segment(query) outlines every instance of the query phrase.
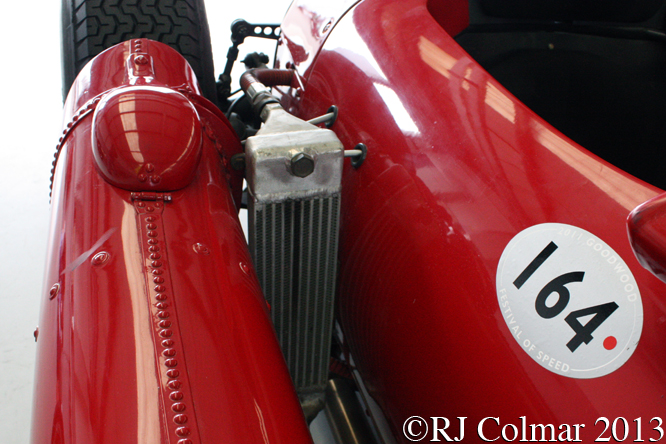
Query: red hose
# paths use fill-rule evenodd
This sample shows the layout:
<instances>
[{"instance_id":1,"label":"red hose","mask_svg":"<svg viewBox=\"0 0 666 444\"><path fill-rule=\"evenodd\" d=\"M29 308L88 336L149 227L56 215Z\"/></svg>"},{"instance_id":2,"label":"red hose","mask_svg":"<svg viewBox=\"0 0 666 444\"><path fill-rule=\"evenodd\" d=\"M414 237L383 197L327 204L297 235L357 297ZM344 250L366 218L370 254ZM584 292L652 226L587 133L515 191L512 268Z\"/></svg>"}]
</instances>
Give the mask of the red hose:
<instances>
[{"instance_id":1,"label":"red hose","mask_svg":"<svg viewBox=\"0 0 666 444\"><path fill-rule=\"evenodd\" d=\"M240 83L243 90L246 91L250 84L258 82L268 87L280 85L291 85L294 74L294 70L259 68L256 68L245 72L241 77Z\"/></svg>"}]
</instances>

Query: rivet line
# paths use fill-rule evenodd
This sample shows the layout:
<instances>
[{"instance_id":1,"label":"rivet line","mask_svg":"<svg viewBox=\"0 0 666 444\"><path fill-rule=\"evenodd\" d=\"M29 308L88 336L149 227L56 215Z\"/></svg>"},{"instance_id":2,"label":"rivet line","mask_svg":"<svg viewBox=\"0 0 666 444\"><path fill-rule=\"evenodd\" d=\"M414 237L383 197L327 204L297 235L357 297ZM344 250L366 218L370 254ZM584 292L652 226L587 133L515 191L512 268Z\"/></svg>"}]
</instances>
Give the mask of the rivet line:
<instances>
[{"instance_id":1,"label":"rivet line","mask_svg":"<svg viewBox=\"0 0 666 444\"><path fill-rule=\"evenodd\" d=\"M188 408L191 398L189 379L187 374L178 325L176 308L174 304L164 233L162 214L164 207L155 205L148 206L143 202L134 202L141 235L142 254L147 267L145 277L149 295L149 301L155 348L155 355L159 368L161 393L167 415L167 428L169 432L169 442L180 444L194 444L200 442L193 409Z\"/></svg>"},{"instance_id":2,"label":"rivet line","mask_svg":"<svg viewBox=\"0 0 666 444\"><path fill-rule=\"evenodd\" d=\"M57 143L52 165L49 192L49 197L51 197L55 174L55 169L62 150L62 148L68 137L74 129L83 119L83 118L92 113L101 99L103 93L91 99L79 108L72 117L70 121L66 124L62 134Z\"/></svg>"}]
</instances>

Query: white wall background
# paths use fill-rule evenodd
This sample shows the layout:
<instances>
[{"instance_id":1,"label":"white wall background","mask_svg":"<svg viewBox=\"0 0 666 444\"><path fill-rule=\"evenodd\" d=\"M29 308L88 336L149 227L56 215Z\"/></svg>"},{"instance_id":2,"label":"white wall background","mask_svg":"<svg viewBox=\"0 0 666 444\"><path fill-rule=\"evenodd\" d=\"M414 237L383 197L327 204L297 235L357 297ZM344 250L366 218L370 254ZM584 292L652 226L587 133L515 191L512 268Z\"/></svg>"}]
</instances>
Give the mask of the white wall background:
<instances>
[{"instance_id":1,"label":"white wall background","mask_svg":"<svg viewBox=\"0 0 666 444\"><path fill-rule=\"evenodd\" d=\"M39 305L43 298L42 277L44 268L49 218L49 183L51 164L61 129L61 86L59 20L60 0L35 0L31 1L5 0L3 4L3 24L0 28L0 39L3 49L0 59L0 82L2 86L0 112L0 297L0 415L0 442L4 444L28 443L29 439L35 352L33 333L38 321ZM237 18L243 18L252 23L275 23L280 22L291 0L252 0L244 1L208 0L207 8L217 73L223 70L230 41L230 23ZM273 58L275 42L249 39L241 47L240 60L248 52L263 51Z\"/></svg>"}]
</instances>

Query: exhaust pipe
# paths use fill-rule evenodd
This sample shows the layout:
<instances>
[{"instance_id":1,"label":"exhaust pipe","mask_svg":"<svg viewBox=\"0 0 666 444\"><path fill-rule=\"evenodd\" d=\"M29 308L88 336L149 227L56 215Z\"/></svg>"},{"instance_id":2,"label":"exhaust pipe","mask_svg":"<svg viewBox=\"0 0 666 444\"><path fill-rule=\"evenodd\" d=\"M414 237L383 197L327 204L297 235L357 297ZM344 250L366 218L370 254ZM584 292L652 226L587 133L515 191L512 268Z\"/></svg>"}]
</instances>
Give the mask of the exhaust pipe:
<instances>
[{"instance_id":1,"label":"exhaust pipe","mask_svg":"<svg viewBox=\"0 0 666 444\"><path fill-rule=\"evenodd\" d=\"M366 414L358 399L351 380L338 378L329 380L326 389L326 397L325 412L335 439L337 444L376 444L378 443L369 425Z\"/></svg>"}]
</instances>

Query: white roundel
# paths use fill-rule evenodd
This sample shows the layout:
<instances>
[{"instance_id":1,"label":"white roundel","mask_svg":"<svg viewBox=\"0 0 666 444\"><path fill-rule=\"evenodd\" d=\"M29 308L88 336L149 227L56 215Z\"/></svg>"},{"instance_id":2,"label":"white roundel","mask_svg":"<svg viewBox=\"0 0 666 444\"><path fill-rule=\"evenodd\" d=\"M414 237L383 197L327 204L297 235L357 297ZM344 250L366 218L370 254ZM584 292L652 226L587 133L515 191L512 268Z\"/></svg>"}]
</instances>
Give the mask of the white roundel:
<instances>
[{"instance_id":1,"label":"white roundel","mask_svg":"<svg viewBox=\"0 0 666 444\"><path fill-rule=\"evenodd\" d=\"M574 378L595 378L609 374L624 364L633 353L640 339L643 321L642 302L637 284L629 268L619 255L603 241L581 228L559 223L547 223L530 227L517 234L506 247L499 262L496 281L500 311L512 335L528 355L546 369L558 374Z\"/></svg>"}]
</instances>

